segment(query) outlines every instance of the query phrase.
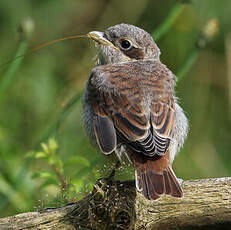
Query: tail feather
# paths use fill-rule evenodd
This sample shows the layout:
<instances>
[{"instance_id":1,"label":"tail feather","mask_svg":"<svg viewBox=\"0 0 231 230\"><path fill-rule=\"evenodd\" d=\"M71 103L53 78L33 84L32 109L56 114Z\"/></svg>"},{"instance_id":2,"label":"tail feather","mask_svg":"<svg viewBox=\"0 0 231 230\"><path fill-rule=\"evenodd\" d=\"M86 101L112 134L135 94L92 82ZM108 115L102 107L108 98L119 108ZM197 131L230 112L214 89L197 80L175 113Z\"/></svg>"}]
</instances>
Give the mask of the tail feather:
<instances>
[{"instance_id":1,"label":"tail feather","mask_svg":"<svg viewBox=\"0 0 231 230\"><path fill-rule=\"evenodd\" d=\"M165 181L165 194L166 194L170 195L171 193L171 185L170 184L171 182L168 175L167 171L164 171L163 174L165 179L164 183Z\"/></svg>"},{"instance_id":2,"label":"tail feather","mask_svg":"<svg viewBox=\"0 0 231 230\"><path fill-rule=\"evenodd\" d=\"M142 193L146 198L151 199L158 199L160 197L155 191L154 187L153 186L149 186L147 185L152 185L152 181L150 181L150 178L143 172L140 171L142 170L136 170L136 187L138 191L142 192Z\"/></svg>"},{"instance_id":3,"label":"tail feather","mask_svg":"<svg viewBox=\"0 0 231 230\"><path fill-rule=\"evenodd\" d=\"M127 152L129 158L133 165L135 169L136 180L136 184L137 190L141 192L147 199L154 200L159 198L161 194L166 194L170 195L174 197L183 197L183 192L179 183L172 169L170 159L170 153L168 149L166 154L162 156L146 156L142 154L138 154L131 150Z\"/></svg>"},{"instance_id":4,"label":"tail feather","mask_svg":"<svg viewBox=\"0 0 231 230\"><path fill-rule=\"evenodd\" d=\"M141 169L136 169L136 181L137 189L142 192L142 193L147 199L154 200L159 198L161 194L167 194L176 197L182 197L183 193L180 185L173 171L169 165L162 173L157 173L153 170L145 169L147 170Z\"/></svg>"},{"instance_id":5,"label":"tail feather","mask_svg":"<svg viewBox=\"0 0 231 230\"><path fill-rule=\"evenodd\" d=\"M149 179L150 182L151 180L151 186L155 188L154 189L157 194L161 194L165 193L165 187L164 180L164 176L160 174L156 174L152 171L147 171L146 174Z\"/></svg>"},{"instance_id":6,"label":"tail feather","mask_svg":"<svg viewBox=\"0 0 231 230\"><path fill-rule=\"evenodd\" d=\"M181 197L183 196L183 192L178 180L176 177L174 172L173 171L171 167L167 168L169 179L170 177L171 191L170 195L171 195L175 197Z\"/></svg>"},{"instance_id":7,"label":"tail feather","mask_svg":"<svg viewBox=\"0 0 231 230\"><path fill-rule=\"evenodd\" d=\"M147 185L148 185L147 179L146 175L142 173L141 175L142 185L142 193L146 195L147 197L148 195L148 191L149 189Z\"/></svg>"},{"instance_id":8,"label":"tail feather","mask_svg":"<svg viewBox=\"0 0 231 230\"><path fill-rule=\"evenodd\" d=\"M157 176L151 173L150 174L150 175L144 173L145 176L146 174L147 181L148 183L146 185L148 192L146 196L144 195L146 198L150 199L154 199L154 200L159 198L160 197L159 194L162 194L161 188L162 190L161 185L158 189L155 185L154 180L155 180L154 177ZM160 177L155 178L158 179L155 181L159 181Z\"/></svg>"}]
</instances>

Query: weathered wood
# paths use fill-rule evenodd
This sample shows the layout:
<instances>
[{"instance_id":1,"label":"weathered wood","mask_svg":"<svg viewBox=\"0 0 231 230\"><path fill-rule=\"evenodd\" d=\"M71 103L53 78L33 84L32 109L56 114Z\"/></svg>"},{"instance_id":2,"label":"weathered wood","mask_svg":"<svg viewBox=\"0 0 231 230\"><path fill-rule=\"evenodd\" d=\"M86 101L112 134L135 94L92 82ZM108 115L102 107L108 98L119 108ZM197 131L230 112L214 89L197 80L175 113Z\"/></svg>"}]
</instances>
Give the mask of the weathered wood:
<instances>
[{"instance_id":1,"label":"weathered wood","mask_svg":"<svg viewBox=\"0 0 231 230\"><path fill-rule=\"evenodd\" d=\"M167 196L164 196L155 201L151 201L147 200L135 190L134 182L121 182L117 181L109 182L102 179L95 186L94 190L82 200L78 201L77 203L69 204L64 207L51 209L47 209L41 212L29 212L10 217L0 219L0 230L11 229L79 229L230 229L231 219L231 178L227 178L210 179L187 181L183 182L184 197L179 199Z\"/></svg>"}]
</instances>

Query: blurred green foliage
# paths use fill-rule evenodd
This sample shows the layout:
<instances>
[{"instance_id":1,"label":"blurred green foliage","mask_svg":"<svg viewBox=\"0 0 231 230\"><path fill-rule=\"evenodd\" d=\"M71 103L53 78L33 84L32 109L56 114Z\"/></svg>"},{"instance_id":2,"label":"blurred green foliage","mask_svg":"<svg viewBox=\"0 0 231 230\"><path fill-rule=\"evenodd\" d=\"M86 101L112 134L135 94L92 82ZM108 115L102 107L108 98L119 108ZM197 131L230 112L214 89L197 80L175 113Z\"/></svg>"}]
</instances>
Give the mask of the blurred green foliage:
<instances>
[{"instance_id":1,"label":"blurred green foliage","mask_svg":"<svg viewBox=\"0 0 231 230\"><path fill-rule=\"evenodd\" d=\"M91 146L83 128L82 117L81 96L90 70L94 65L94 57L96 52L94 45L87 40L81 39L64 41L4 65L15 56L25 53L27 46L32 47L48 41L69 35L86 33L93 30L103 30L112 25L124 22L136 25L143 28L153 34L158 40L158 45L162 52L161 59L175 74L179 73L184 76L178 84L176 88L180 103L184 109L190 122L190 132L183 149L175 161L174 166L176 173L180 178L187 179L229 176L231 172L231 122L230 118L231 108L231 60L231 56L228 52L231 48L231 5L229 0L201 0L183 1L188 3L181 5L179 0L166 0L162 1L154 0L130 0L126 1L116 0L68 0L0 0L0 7L0 114L0 217L38 209L49 206L57 206L69 201L79 200L85 193L91 189L96 179L107 176L115 163L115 156L105 157ZM220 29L216 39L203 49L198 50L195 46L199 32L210 18L216 18L219 22ZM28 37L21 37L17 32L20 23L29 18L34 21L34 32ZM126 162L117 174L120 179L132 179L133 171ZM157 30L162 22L164 26Z\"/></svg>"}]
</instances>

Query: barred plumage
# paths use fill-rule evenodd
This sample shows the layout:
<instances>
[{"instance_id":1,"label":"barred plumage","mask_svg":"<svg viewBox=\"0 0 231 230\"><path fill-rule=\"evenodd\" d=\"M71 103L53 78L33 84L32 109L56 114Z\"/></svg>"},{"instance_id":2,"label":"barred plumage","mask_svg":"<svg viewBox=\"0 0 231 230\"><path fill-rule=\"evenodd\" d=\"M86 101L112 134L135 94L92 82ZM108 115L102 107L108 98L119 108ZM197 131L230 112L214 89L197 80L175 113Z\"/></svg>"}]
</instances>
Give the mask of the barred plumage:
<instances>
[{"instance_id":1,"label":"barred plumage","mask_svg":"<svg viewBox=\"0 0 231 230\"><path fill-rule=\"evenodd\" d=\"M88 82L85 97L85 121L89 135L96 139L99 147L103 153L108 154L112 152L119 146L124 145L126 149L126 152L136 171L136 179L137 189L142 192L147 199L156 199L162 194L169 194L180 198L183 194L179 183L171 167L172 161L178 149L182 145L187 133L187 120L181 108L177 105L174 92L175 80L175 76L165 65L160 62L159 57L160 53L158 48L149 34L140 28L124 24L120 24L106 30L100 38L99 43L104 39L107 41L100 48L98 65L91 71ZM131 44L129 50L122 47L120 43L123 39L127 39L126 45ZM111 44L106 47L105 44Z\"/></svg>"}]
</instances>

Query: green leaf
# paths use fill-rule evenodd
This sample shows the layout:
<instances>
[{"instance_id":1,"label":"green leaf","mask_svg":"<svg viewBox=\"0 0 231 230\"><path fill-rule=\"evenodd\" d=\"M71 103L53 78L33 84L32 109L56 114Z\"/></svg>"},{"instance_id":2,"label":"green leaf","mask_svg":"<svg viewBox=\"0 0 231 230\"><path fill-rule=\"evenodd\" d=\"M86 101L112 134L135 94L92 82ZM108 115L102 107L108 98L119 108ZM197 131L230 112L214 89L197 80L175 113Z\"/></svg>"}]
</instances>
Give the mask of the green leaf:
<instances>
[{"instance_id":1,"label":"green leaf","mask_svg":"<svg viewBox=\"0 0 231 230\"><path fill-rule=\"evenodd\" d=\"M25 156L27 158L34 158L36 154L36 152L34 151L30 151L26 153Z\"/></svg>"},{"instance_id":2,"label":"green leaf","mask_svg":"<svg viewBox=\"0 0 231 230\"><path fill-rule=\"evenodd\" d=\"M48 143L48 147L50 151L50 152L55 153L58 148L58 144L57 141L53 138L49 138Z\"/></svg>"},{"instance_id":3,"label":"green leaf","mask_svg":"<svg viewBox=\"0 0 231 230\"><path fill-rule=\"evenodd\" d=\"M49 153L49 149L47 145L48 144L42 143L41 142L41 146L43 150L45 153Z\"/></svg>"},{"instance_id":4,"label":"green leaf","mask_svg":"<svg viewBox=\"0 0 231 230\"><path fill-rule=\"evenodd\" d=\"M49 155L48 160L49 164L56 165L57 161L58 161L58 156L56 155Z\"/></svg>"},{"instance_id":5,"label":"green leaf","mask_svg":"<svg viewBox=\"0 0 231 230\"><path fill-rule=\"evenodd\" d=\"M41 172L37 172L33 174L32 178L34 179L34 178L49 179L56 179L55 175L52 174L52 173L45 171L39 171Z\"/></svg>"},{"instance_id":6,"label":"green leaf","mask_svg":"<svg viewBox=\"0 0 231 230\"><path fill-rule=\"evenodd\" d=\"M46 153L44 152L36 152L35 157L36 158L47 158L48 157Z\"/></svg>"},{"instance_id":7,"label":"green leaf","mask_svg":"<svg viewBox=\"0 0 231 230\"><path fill-rule=\"evenodd\" d=\"M90 162L85 157L79 156L74 156L69 158L65 161L64 165L65 163L65 166L67 166L72 164L76 164L87 167L90 167Z\"/></svg>"}]
</instances>

